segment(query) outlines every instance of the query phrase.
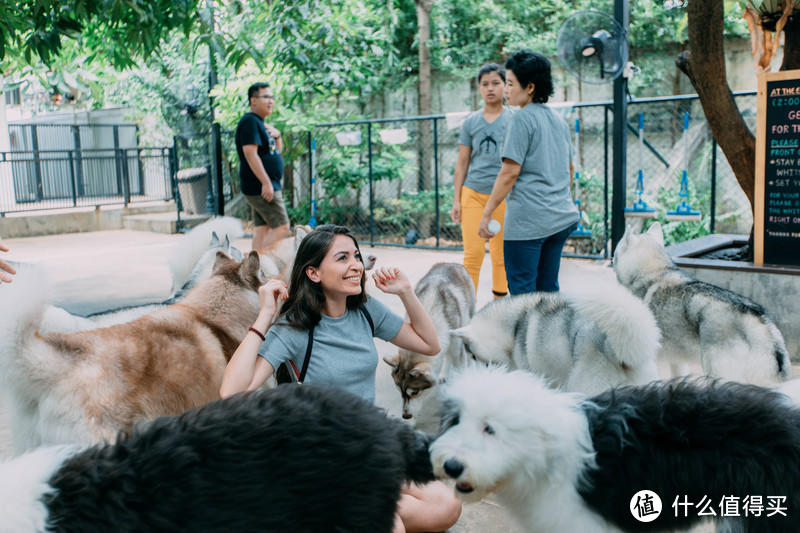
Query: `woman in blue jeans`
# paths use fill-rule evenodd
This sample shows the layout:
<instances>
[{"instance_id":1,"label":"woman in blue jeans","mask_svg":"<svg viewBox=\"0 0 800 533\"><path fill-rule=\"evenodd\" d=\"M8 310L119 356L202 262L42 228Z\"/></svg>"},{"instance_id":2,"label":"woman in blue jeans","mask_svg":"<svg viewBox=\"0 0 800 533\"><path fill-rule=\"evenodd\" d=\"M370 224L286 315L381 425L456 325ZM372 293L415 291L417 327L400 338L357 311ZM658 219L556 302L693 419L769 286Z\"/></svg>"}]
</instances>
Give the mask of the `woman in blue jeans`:
<instances>
[{"instance_id":1,"label":"woman in blue jeans","mask_svg":"<svg viewBox=\"0 0 800 533\"><path fill-rule=\"evenodd\" d=\"M511 105L520 107L513 113L502 152L502 167L497 177L490 197L484 209L479 228L479 236L489 239L493 234L488 229L491 213L505 198L506 210L504 233L505 266L510 295L539 291L559 291L558 275L563 245L576 226L579 215L570 193L574 149L571 143L569 128L564 120L545 105L553 91L550 62L543 55L524 50L512 55L505 63L507 73L506 100Z\"/></svg>"}]
</instances>

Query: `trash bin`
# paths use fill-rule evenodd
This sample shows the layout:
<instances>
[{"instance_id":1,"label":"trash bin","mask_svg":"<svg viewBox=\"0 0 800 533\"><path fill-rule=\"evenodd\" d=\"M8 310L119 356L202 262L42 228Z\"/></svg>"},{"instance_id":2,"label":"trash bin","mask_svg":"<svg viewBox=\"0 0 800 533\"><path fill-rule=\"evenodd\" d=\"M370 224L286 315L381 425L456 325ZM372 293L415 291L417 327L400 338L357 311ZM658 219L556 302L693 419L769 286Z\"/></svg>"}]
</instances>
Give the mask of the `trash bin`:
<instances>
[{"instance_id":1,"label":"trash bin","mask_svg":"<svg viewBox=\"0 0 800 533\"><path fill-rule=\"evenodd\" d=\"M209 184L209 174L207 168L202 167L198 168L188 168L179 170L176 177L178 186L178 191L181 199L183 212L190 214L201 214L205 213L206 207L206 200Z\"/></svg>"}]
</instances>

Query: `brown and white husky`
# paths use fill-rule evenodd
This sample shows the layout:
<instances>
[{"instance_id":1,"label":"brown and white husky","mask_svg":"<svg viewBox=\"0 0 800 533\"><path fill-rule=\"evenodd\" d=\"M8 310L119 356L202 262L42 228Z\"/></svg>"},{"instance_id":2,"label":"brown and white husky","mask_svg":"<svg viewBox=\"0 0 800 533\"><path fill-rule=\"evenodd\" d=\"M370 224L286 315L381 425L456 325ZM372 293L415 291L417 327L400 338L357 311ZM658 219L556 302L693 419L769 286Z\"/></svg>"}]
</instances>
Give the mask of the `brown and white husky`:
<instances>
[{"instance_id":1,"label":"brown and white husky","mask_svg":"<svg viewBox=\"0 0 800 533\"><path fill-rule=\"evenodd\" d=\"M392 368L392 377L401 394L403 405L403 419L412 419L422 412L424 404L433 396L430 392L437 384L445 381L452 367L463 365L465 356L461 339L450 336L450 331L466 325L474 314L476 301L474 284L463 266L455 263L436 263L420 280L415 287L415 293L433 321L441 348L440 353L432 357L401 349L396 356L383 358Z\"/></svg>"},{"instance_id":2,"label":"brown and white husky","mask_svg":"<svg viewBox=\"0 0 800 533\"><path fill-rule=\"evenodd\" d=\"M189 292L181 302L167 306L134 321L105 328L68 334L39 334L37 330L46 302L46 289L35 269L21 270L13 283L0 285L0 380L11 419L12 436L16 453L41 445L68 443L90 444L104 439L112 441L118 432L129 430L136 422L178 413L216 399L226 364L256 318L259 306L258 288L264 280L257 252L251 252L241 263L218 252L211 277Z\"/></svg>"}]
</instances>

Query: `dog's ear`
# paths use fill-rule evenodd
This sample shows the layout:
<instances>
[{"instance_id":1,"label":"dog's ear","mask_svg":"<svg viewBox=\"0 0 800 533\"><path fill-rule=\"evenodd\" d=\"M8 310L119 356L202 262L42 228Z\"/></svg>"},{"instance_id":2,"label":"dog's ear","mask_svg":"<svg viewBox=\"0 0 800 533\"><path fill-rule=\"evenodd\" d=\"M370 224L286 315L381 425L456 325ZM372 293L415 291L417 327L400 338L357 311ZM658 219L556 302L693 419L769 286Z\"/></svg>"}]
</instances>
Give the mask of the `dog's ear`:
<instances>
[{"instance_id":1,"label":"dog's ear","mask_svg":"<svg viewBox=\"0 0 800 533\"><path fill-rule=\"evenodd\" d=\"M215 247L219 247L221 243L218 235L216 231L212 231L210 244L209 247L211 248Z\"/></svg>"},{"instance_id":2,"label":"dog's ear","mask_svg":"<svg viewBox=\"0 0 800 533\"><path fill-rule=\"evenodd\" d=\"M227 235L226 233L224 242L222 243L222 247L227 251L229 252L231 247L231 244L230 239L228 233Z\"/></svg>"},{"instance_id":3,"label":"dog's ear","mask_svg":"<svg viewBox=\"0 0 800 533\"><path fill-rule=\"evenodd\" d=\"M243 266L252 276L259 277L261 271L260 264L260 258L258 252L252 249L243 263Z\"/></svg>"},{"instance_id":4,"label":"dog's ear","mask_svg":"<svg viewBox=\"0 0 800 533\"><path fill-rule=\"evenodd\" d=\"M295 245L295 252L299 248L301 241L311 232L307 226L297 226L295 230L295 239L294 243Z\"/></svg>"},{"instance_id":5,"label":"dog's ear","mask_svg":"<svg viewBox=\"0 0 800 533\"><path fill-rule=\"evenodd\" d=\"M658 221L655 221L649 228L646 233L648 235L655 239L661 246L664 246L664 240L662 227Z\"/></svg>"},{"instance_id":6,"label":"dog's ear","mask_svg":"<svg viewBox=\"0 0 800 533\"><path fill-rule=\"evenodd\" d=\"M414 368L409 371L409 375L413 378L422 379L426 380L432 386L436 381L433 377L430 371L429 365L425 364L427 365L422 366L418 366Z\"/></svg>"},{"instance_id":7,"label":"dog's ear","mask_svg":"<svg viewBox=\"0 0 800 533\"><path fill-rule=\"evenodd\" d=\"M399 355L395 355L390 357L391 356L384 356L383 359L384 362L394 369L398 368L399 362Z\"/></svg>"},{"instance_id":8,"label":"dog's ear","mask_svg":"<svg viewBox=\"0 0 800 533\"><path fill-rule=\"evenodd\" d=\"M218 274L220 270L231 263L235 263L235 261L222 251L217 251L214 264L212 270L212 275Z\"/></svg>"}]
</instances>

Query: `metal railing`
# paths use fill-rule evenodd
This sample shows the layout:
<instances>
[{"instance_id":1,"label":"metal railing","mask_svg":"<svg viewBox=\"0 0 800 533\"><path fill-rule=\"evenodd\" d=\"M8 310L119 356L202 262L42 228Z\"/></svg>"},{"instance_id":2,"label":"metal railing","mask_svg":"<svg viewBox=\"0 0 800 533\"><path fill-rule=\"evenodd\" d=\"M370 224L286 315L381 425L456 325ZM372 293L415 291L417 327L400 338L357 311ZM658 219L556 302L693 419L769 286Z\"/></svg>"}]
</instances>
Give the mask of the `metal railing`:
<instances>
[{"instance_id":1,"label":"metal railing","mask_svg":"<svg viewBox=\"0 0 800 533\"><path fill-rule=\"evenodd\" d=\"M128 204L142 201L167 200L174 198L174 170L172 164L172 147L135 147L137 148L58 149L0 152L0 216L6 213L113 204Z\"/></svg>"}]
</instances>

